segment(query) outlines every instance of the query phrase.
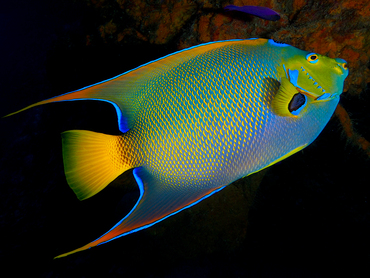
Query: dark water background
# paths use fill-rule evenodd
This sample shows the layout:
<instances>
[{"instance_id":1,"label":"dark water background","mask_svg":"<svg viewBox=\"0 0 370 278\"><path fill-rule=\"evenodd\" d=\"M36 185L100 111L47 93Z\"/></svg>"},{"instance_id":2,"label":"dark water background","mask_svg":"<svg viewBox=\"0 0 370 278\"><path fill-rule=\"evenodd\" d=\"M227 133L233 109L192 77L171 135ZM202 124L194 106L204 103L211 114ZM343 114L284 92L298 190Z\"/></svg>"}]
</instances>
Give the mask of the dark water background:
<instances>
[{"instance_id":1,"label":"dark water background","mask_svg":"<svg viewBox=\"0 0 370 278\"><path fill-rule=\"evenodd\" d=\"M370 235L370 160L362 151L347 143L337 119L332 119L318 139L308 148L266 171L259 188L256 200L249 213L247 236L231 248L221 234L212 249L197 245L194 237L204 242L214 237L212 223L205 220L206 227L200 231L192 229L192 223L207 219L207 210L183 212L150 228L103 245L62 259L53 260L54 256L81 246L99 237L123 217L136 201L138 193L130 172L120 179L125 187L115 186L109 187L90 200L79 203L65 181L62 162L60 132L71 129L85 129L118 135L115 111L109 104L93 101L46 105L0 120L1 139L0 178L0 231L2 236L0 246L0 264L5 274L9 267L14 278L32 274L36 277L294 277L326 277L345 273L349 277L362 277L360 273L370 263ZM0 115L4 115L40 100L93 84L176 50L175 46L129 45L123 47L101 44L86 49L86 39L83 35L86 28L98 28L85 23L93 22L91 10L81 1L19 1L0 2ZM369 118L359 118L369 106L369 96L361 100L353 100L344 95L341 100L358 124L361 134L370 140ZM224 235L237 228L228 226L226 220L234 216L223 202L218 209L225 219ZM228 188L218 194L228 194ZM205 200L211 204L216 198Z\"/></svg>"}]
</instances>

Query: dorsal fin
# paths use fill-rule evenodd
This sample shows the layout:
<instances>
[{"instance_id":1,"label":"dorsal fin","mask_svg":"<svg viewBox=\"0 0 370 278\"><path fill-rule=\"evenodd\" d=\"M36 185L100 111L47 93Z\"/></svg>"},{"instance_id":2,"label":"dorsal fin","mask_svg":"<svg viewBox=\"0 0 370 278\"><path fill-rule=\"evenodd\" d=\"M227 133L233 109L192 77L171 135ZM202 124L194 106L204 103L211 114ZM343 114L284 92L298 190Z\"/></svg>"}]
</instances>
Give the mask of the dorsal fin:
<instances>
[{"instance_id":1,"label":"dorsal fin","mask_svg":"<svg viewBox=\"0 0 370 278\"><path fill-rule=\"evenodd\" d=\"M160 75L189 60L208 51L221 47L238 43L250 45L260 45L266 43L267 39L252 39L248 40L233 40L214 42L204 44L182 50L156 60L150 62L139 67L107 80L83 88L78 90L45 100L36 103L8 115L9 116L39 105L55 102L92 99L109 102L115 106L117 112L119 123L119 128L122 132L126 132L132 125L142 102L150 91L148 86L153 84L151 81Z\"/></svg>"}]
</instances>

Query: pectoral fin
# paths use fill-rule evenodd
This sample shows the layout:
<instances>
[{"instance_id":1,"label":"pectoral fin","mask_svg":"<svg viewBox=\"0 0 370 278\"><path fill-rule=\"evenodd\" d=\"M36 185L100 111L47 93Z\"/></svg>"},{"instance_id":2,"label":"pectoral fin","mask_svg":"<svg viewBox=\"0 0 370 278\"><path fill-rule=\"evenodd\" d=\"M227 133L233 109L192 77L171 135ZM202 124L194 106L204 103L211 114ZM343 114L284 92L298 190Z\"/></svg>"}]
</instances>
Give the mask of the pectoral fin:
<instances>
[{"instance_id":1,"label":"pectoral fin","mask_svg":"<svg viewBox=\"0 0 370 278\"><path fill-rule=\"evenodd\" d=\"M306 92L303 92L297 84L298 80L298 70L289 70L289 68L286 72L286 77L281 77L279 90L277 92L272 102L272 107L275 113L280 116L296 117L300 115L301 111L306 107L307 101Z\"/></svg>"},{"instance_id":2,"label":"pectoral fin","mask_svg":"<svg viewBox=\"0 0 370 278\"><path fill-rule=\"evenodd\" d=\"M291 112L289 110L289 104L291 101L294 95L298 93L297 89L296 88L290 81L287 77L282 77L280 82L280 86L272 102L272 106L275 113L281 116L293 116Z\"/></svg>"},{"instance_id":3,"label":"pectoral fin","mask_svg":"<svg viewBox=\"0 0 370 278\"><path fill-rule=\"evenodd\" d=\"M179 186L167 184L160 179L147 172L143 167L134 168L134 175L140 189L140 196L138 201L132 210L126 216L104 235L92 242L82 247L55 257L59 258L105 243L122 236L147 228L168 217L196 204L197 203L222 189L224 186L213 188L204 188L198 184Z\"/></svg>"}]
</instances>

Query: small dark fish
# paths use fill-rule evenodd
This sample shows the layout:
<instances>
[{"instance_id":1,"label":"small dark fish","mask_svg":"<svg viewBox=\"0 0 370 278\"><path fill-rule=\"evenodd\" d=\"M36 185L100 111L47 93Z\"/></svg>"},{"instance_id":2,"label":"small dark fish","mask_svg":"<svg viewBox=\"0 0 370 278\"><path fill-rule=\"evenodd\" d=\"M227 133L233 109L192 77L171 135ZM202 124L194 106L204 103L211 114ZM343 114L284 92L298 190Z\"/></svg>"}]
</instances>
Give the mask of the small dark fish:
<instances>
[{"instance_id":1,"label":"small dark fish","mask_svg":"<svg viewBox=\"0 0 370 278\"><path fill-rule=\"evenodd\" d=\"M229 11L237 11L249 14L268 20L272 21L276 21L280 19L280 15L275 11L271 9L265 7L253 6L240 6L242 7L232 5L224 6L224 10Z\"/></svg>"}]
</instances>

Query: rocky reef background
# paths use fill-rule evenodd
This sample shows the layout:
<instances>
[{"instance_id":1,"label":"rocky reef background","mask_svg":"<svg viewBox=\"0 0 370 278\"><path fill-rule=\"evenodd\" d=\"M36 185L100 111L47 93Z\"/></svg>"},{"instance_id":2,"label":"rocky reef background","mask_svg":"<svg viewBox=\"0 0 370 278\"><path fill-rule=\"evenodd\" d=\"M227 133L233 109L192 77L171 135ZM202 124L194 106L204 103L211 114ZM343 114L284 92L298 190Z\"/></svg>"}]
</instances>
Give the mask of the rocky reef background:
<instances>
[{"instance_id":1,"label":"rocky reef background","mask_svg":"<svg viewBox=\"0 0 370 278\"><path fill-rule=\"evenodd\" d=\"M34 1L16 0L0 4L0 62L1 116L34 102L86 86L111 77L172 52L210 41L252 37L272 38L306 50L347 60L350 71L341 100L341 105L323 132L313 144L301 152L266 170L236 182L210 198L150 228L103 245L62 259L52 260L54 256L76 248L95 239L107 231L131 209L139 194L131 172L124 174L105 190L89 200L79 202L65 181L61 154L60 133L70 129L85 129L118 135L115 111L109 104L90 101L47 105L7 118L0 119L1 140L0 175L0 229L2 237L0 260L4 273L10 267L13 278L25 274L37 277L318 277L331 277L345 274L349 277L361 277L370 259L369 153L370 126L370 76L369 72L370 42L370 3L364 0L320 1L253 1L173 1L75 0L53 1L40 0ZM230 5L257 5L272 8L281 14L281 20L273 22L244 14L226 12L221 8Z\"/></svg>"}]
</instances>

